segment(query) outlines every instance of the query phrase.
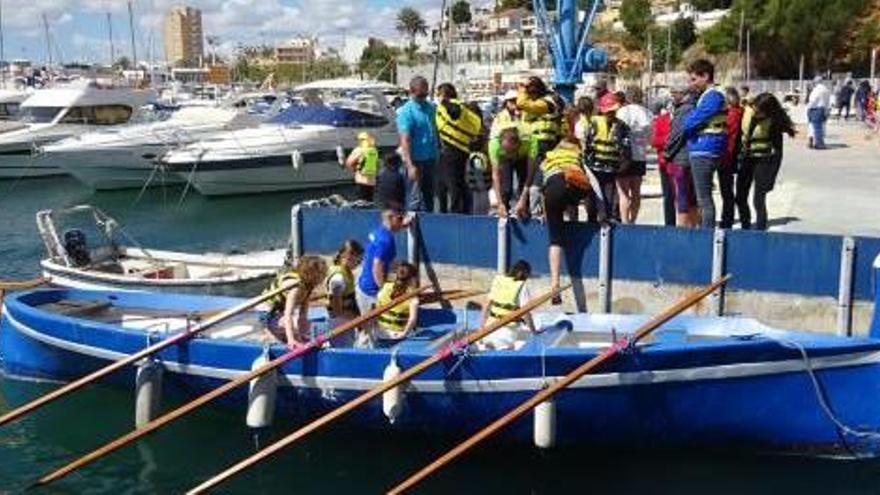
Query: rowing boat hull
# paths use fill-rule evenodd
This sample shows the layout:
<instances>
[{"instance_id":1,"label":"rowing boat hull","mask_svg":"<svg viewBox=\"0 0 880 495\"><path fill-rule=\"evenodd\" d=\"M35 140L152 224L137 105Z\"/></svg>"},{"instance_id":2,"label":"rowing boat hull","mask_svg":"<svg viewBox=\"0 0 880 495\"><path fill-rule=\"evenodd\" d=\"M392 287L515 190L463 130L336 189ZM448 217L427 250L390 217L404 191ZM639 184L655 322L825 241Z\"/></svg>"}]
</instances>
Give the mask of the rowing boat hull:
<instances>
[{"instance_id":1,"label":"rowing boat hull","mask_svg":"<svg viewBox=\"0 0 880 495\"><path fill-rule=\"evenodd\" d=\"M755 336L684 345L660 340L615 360L612 365L582 379L557 397L557 441L561 444L587 443L639 448L662 445L740 448L768 451L837 452L843 447L838 432L820 406L799 352L778 342L788 334L775 331L770 338ZM355 427L420 431L445 435L460 435L474 431L526 399L554 377L561 376L595 354L597 349L554 349L551 343L564 336L565 330L554 327L516 351L492 352L450 358L414 380L405 390L404 411L393 425L384 417L378 400L348 417ZM64 380L77 377L144 347L149 340L144 332L46 312L30 305L35 302L84 292L49 290L8 297L0 329L0 353L5 371L13 375ZM276 412L299 421L332 409L379 383L392 355L388 349L339 349L328 349L284 365ZM846 424L875 428L880 417L880 401L864 399L880 393L880 343L874 340L820 337L802 344L811 356L811 364L836 416ZM166 370L164 388L189 396L203 393L246 371L264 351L259 344L216 338L200 338L162 352L159 357ZM234 300L188 296L161 296L141 294L107 294L118 302L137 304L159 300L166 311L209 311L232 306ZM418 336L398 348L398 365L405 370L435 352ZM456 326L456 315L446 311L426 310L423 335L435 337ZM505 434L518 441L531 441L531 418L519 422ZM220 402L245 410L245 387ZM133 386L132 371L113 376L115 385ZM274 357L285 351L277 346L270 351ZM671 323L679 326L692 320L677 320ZM577 332L579 317L572 317Z\"/></svg>"}]
</instances>

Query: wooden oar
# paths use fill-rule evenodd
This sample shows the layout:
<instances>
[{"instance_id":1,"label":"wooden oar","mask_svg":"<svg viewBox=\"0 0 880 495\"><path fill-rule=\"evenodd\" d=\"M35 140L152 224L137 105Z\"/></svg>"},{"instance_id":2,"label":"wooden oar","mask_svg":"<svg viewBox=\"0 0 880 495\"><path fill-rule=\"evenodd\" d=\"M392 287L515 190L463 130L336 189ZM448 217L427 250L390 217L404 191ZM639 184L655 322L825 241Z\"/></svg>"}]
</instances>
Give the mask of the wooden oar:
<instances>
[{"instance_id":1,"label":"wooden oar","mask_svg":"<svg viewBox=\"0 0 880 495\"><path fill-rule=\"evenodd\" d=\"M406 382L452 355L457 351L463 349L495 331L521 318L567 288L568 286L545 293L532 300L521 308L508 314L503 318L446 346L427 359L406 370L395 378L385 381L349 402L279 440L253 455L241 461L189 491L189 494L201 493L274 454L302 438L348 413L397 386Z\"/></svg>"},{"instance_id":2,"label":"wooden oar","mask_svg":"<svg viewBox=\"0 0 880 495\"><path fill-rule=\"evenodd\" d=\"M75 391L117 370L151 355L171 346L176 345L194 337L213 326L254 307L262 302L290 289L298 285L294 282L241 303L229 309L207 319L203 322L180 333L118 360L107 366L78 379L11 411L0 418L0 426L15 420L67 394Z\"/></svg>"},{"instance_id":3,"label":"wooden oar","mask_svg":"<svg viewBox=\"0 0 880 495\"><path fill-rule=\"evenodd\" d=\"M544 389L448 452L388 492L395 495L411 489L424 479L473 447L575 382L581 377L612 358L625 349L631 346L677 315L696 304L728 281L731 275L727 275L704 288L693 293L654 317L636 330L632 336L622 338L609 348Z\"/></svg>"},{"instance_id":4,"label":"wooden oar","mask_svg":"<svg viewBox=\"0 0 880 495\"><path fill-rule=\"evenodd\" d=\"M289 351L278 357L193 400L188 403L161 416L83 456L64 466L42 477L33 484L36 486L45 485L61 478L80 468L109 454L153 432L163 426L187 414L218 397L288 362L301 357L313 351L320 350L325 343L368 322L372 319L428 289L427 286L399 296L388 303L337 327L330 332L316 338L305 345Z\"/></svg>"}]
</instances>

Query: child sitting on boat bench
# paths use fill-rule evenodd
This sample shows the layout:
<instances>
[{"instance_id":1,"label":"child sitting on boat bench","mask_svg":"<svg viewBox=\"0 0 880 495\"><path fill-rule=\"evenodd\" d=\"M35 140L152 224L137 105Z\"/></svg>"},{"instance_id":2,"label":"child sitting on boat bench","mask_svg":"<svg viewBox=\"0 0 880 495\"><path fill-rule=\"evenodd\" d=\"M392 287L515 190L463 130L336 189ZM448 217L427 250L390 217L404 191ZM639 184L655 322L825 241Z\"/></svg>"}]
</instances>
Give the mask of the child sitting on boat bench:
<instances>
[{"instance_id":1,"label":"child sitting on boat bench","mask_svg":"<svg viewBox=\"0 0 880 495\"><path fill-rule=\"evenodd\" d=\"M510 269L507 274L496 276L493 280L486 305L483 310L481 322L481 329L497 320L520 308L531 299L526 283L531 274L531 266L526 260L519 260ZM522 319L499 329L485 337L477 343L480 350L513 350L517 338L517 334L524 326L532 333L537 332L531 314L525 314Z\"/></svg>"},{"instance_id":2,"label":"child sitting on boat bench","mask_svg":"<svg viewBox=\"0 0 880 495\"><path fill-rule=\"evenodd\" d=\"M419 303L418 296L413 298L390 309L378 316L376 324L373 329L373 340L372 345L376 347L388 347L407 337L412 330L416 328L418 319ZM383 284L378 294L377 306L381 306L386 304L410 290L416 288L418 270L413 264L401 262L396 265L393 278Z\"/></svg>"},{"instance_id":3,"label":"child sitting on boat bench","mask_svg":"<svg viewBox=\"0 0 880 495\"><path fill-rule=\"evenodd\" d=\"M328 267L324 260L316 256L302 256L293 270L286 264L265 291L269 292L275 290L293 281L297 281L298 285L292 289L279 294L267 300L269 311L265 317L268 333L270 337L285 343L291 348L295 348L305 344L309 341L311 324L308 317L310 299L316 287L323 283L327 277Z\"/></svg>"}]
</instances>

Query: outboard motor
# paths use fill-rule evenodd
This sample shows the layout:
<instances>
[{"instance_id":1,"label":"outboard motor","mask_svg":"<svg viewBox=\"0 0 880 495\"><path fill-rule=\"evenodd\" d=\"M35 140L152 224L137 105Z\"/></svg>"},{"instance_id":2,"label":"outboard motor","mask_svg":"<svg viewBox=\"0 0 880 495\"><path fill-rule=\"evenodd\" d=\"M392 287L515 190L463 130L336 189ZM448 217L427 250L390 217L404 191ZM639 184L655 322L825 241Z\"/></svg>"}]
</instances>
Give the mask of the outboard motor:
<instances>
[{"instance_id":1,"label":"outboard motor","mask_svg":"<svg viewBox=\"0 0 880 495\"><path fill-rule=\"evenodd\" d=\"M83 267L91 264L91 258L88 250L85 233L79 229L70 229L63 234L64 244L64 248L70 260L75 267Z\"/></svg>"}]
</instances>

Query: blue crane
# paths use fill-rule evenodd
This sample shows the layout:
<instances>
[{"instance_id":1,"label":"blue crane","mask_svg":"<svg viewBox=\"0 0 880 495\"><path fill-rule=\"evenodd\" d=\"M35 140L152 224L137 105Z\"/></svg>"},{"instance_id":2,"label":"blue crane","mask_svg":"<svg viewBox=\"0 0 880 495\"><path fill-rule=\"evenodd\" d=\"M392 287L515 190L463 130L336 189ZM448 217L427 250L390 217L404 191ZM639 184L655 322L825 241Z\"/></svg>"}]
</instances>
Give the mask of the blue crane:
<instances>
[{"instance_id":1,"label":"blue crane","mask_svg":"<svg viewBox=\"0 0 880 495\"><path fill-rule=\"evenodd\" d=\"M600 71L606 67L608 58L605 50L593 46L589 39L589 33L596 15L603 2L599 0L591 0L591 6L583 22L578 21L578 0L558 0L557 18L555 22L549 16L547 3L554 0L532 0L537 22L553 62L554 75L553 80L556 90L565 100L572 102L576 85L581 82L583 73Z\"/></svg>"}]
</instances>

